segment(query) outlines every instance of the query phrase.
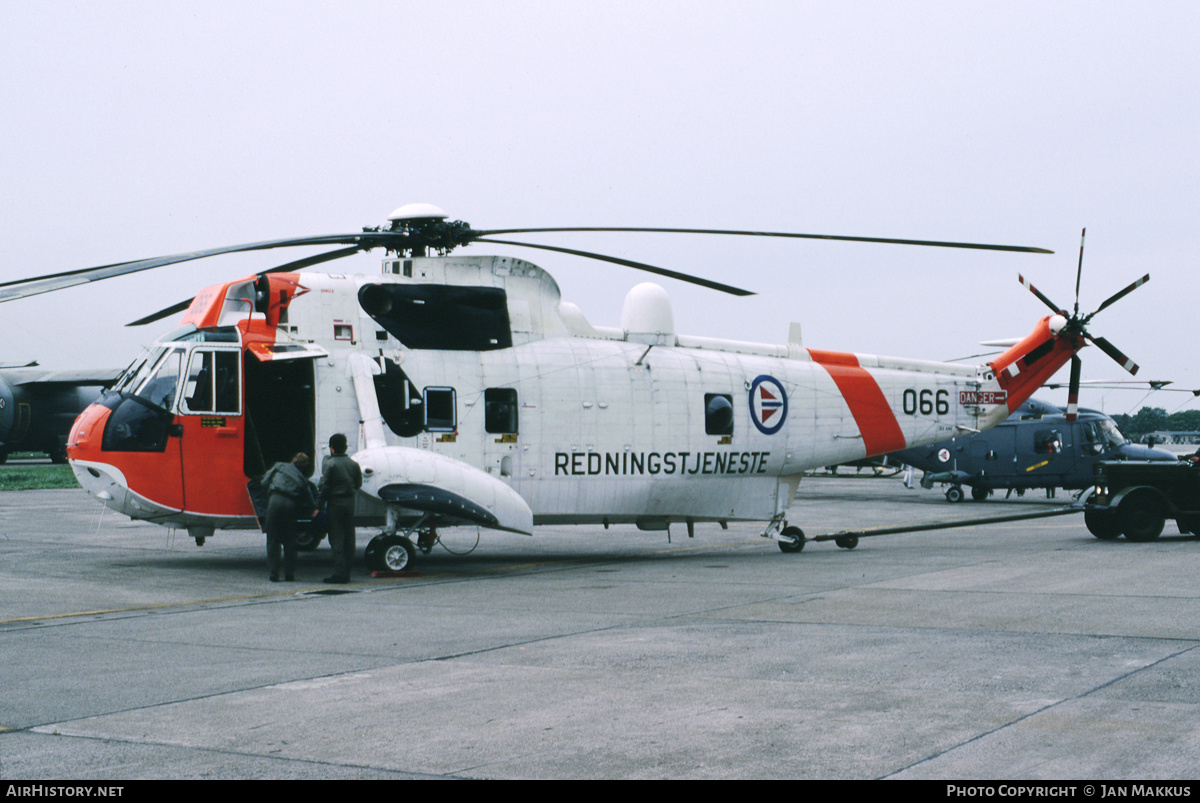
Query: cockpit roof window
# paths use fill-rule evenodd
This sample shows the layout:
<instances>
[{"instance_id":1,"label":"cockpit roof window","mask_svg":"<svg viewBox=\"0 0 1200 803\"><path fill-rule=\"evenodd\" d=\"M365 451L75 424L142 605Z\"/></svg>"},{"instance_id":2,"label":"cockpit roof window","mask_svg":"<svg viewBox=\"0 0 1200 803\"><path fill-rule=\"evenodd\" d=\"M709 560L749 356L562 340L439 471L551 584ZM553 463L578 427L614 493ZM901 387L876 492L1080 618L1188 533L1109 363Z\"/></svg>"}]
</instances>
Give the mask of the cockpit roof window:
<instances>
[{"instance_id":1,"label":"cockpit roof window","mask_svg":"<svg viewBox=\"0 0 1200 803\"><path fill-rule=\"evenodd\" d=\"M239 342L238 333L236 327L229 326L219 327L212 327L201 329L191 326L192 331L183 333L172 340L176 342L184 341L197 342Z\"/></svg>"},{"instance_id":2,"label":"cockpit roof window","mask_svg":"<svg viewBox=\"0 0 1200 803\"><path fill-rule=\"evenodd\" d=\"M164 343L185 339L189 335L197 331L197 327L193 324L189 323L177 327L165 333L159 338L159 342Z\"/></svg>"}]
</instances>

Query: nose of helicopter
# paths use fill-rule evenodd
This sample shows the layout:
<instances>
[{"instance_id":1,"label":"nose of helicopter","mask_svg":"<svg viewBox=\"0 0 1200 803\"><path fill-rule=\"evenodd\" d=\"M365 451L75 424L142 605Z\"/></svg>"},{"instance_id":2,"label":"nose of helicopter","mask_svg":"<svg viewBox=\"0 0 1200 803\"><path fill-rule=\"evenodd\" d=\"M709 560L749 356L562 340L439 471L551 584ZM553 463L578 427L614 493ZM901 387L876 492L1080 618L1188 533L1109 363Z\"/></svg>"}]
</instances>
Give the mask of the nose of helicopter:
<instances>
[{"instance_id":1,"label":"nose of helicopter","mask_svg":"<svg viewBox=\"0 0 1200 803\"><path fill-rule=\"evenodd\" d=\"M136 514L126 477L119 469L112 465L98 462L74 459L68 460L79 484L92 496L99 500L106 506L132 517Z\"/></svg>"},{"instance_id":2,"label":"nose of helicopter","mask_svg":"<svg viewBox=\"0 0 1200 803\"><path fill-rule=\"evenodd\" d=\"M82 412L73 425L67 440L67 451L68 461L79 484L91 495L107 506L120 512L128 513L129 501L129 488L127 479L122 471L102 458L101 448L104 426L111 412L106 406L92 403Z\"/></svg>"}]
</instances>

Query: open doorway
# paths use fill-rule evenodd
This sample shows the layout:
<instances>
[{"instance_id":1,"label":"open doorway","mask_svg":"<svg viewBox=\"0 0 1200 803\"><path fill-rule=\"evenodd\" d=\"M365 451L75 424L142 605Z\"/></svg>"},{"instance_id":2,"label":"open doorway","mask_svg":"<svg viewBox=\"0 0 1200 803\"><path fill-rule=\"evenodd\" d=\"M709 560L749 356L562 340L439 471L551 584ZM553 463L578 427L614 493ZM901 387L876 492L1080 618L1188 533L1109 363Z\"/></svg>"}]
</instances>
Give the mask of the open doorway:
<instances>
[{"instance_id":1,"label":"open doorway","mask_svg":"<svg viewBox=\"0 0 1200 803\"><path fill-rule=\"evenodd\" d=\"M315 461L315 388L313 358L261 361L254 356L245 360L246 429L244 459L245 474L249 477L259 477L275 462L290 461L297 452L305 452Z\"/></svg>"}]
</instances>

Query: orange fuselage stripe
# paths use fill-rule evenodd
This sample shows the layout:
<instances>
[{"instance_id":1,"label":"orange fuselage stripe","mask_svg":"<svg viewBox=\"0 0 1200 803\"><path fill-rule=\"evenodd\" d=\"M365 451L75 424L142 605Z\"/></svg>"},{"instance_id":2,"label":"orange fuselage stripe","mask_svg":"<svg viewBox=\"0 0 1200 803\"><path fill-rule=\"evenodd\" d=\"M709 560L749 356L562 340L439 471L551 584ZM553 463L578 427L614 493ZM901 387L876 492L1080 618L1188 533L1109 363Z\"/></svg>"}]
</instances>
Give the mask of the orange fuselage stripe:
<instances>
[{"instance_id":1,"label":"orange fuselage stripe","mask_svg":"<svg viewBox=\"0 0 1200 803\"><path fill-rule=\"evenodd\" d=\"M893 409L873 376L858 364L857 358L851 354L810 349L809 353L830 375L847 404L862 436L867 455L872 456L906 448L907 444Z\"/></svg>"}]
</instances>

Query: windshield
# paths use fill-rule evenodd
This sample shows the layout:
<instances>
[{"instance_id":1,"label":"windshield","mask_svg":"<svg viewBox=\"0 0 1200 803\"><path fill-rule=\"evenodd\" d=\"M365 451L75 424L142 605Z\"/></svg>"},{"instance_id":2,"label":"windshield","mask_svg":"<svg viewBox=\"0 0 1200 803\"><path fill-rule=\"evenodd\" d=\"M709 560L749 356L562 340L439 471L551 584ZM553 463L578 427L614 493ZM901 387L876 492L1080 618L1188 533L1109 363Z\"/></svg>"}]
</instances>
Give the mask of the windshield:
<instances>
[{"instance_id":1,"label":"windshield","mask_svg":"<svg viewBox=\"0 0 1200 803\"><path fill-rule=\"evenodd\" d=\"M171 408L182 368L182 357L183 351L179 349L170 349L157 363L148 377L135 387L134 393L163 408Z\"/></svg>"},{"instance_id":2,"label":"windshield","mask_svg":"<svg viewBox=\"0 0 1200 803\"><path fill-rule=\"evenodd\" d=\"M239 342L237 331L231 327L220 327L201 330L190 323L176 328L163 335L156 343L145 347L140 355L120 374L110 387L110 391L115 392L136 393L148 398L149 388L142 389L149 377L160 370L160 361L171 346L161 344L195 342L193 341L235 343ZM158 390L166 390L166 379L154 393L161 396ZM175 378L177 382L179 370L175 370ZM155 404L161 403L155 398Z\"/></svg>"},{"instance_id":3,"label":"windshield","mask_svg":"<svg viewBox=\"0 0 1200 803\"><path fill-rule=\"evenodd\" d=\"M158 347L145 353L125 370L112 387L112 391L137 395L163 408L171 408L178 387L183 363L183 348Z\"/></svg>"},{"instance_id":4,"label":"windshield","mask_svg":"<svg viewBox=\"0 0 1200 803\"><path fill-rule=\"evenodd\" d=\"M130 392L144 381L148 374L148 370L156 364L165 350L163 347L153 348L147 348L124 370L111 387L111 391L124 392Z\"/></svg>"},{"instance_id":5,"label":"windshield","mask_svg":"<svg viewBox=\"0 0 1200 803\"><path fill-rule=\"evenodd\" d=\"M1099 420L1087 422L1083 429L1086 450L1089 454L1097 455L1123 445L1126 441L1117 428L1114 422L1110 419Z\"/></svg>"},{"instance_id":6,"label":"windshield","mask_svg":"<svg viewBox=\"0 0 1200 803\"><path fill-rule=\"evenodd\" d=\"M1120 432L1113 420L1109 419L1105 419L1097 422L1097 425L1109 445L1115 447L1125 444L1127 440Z\"/></svg>"}]
</instances>

